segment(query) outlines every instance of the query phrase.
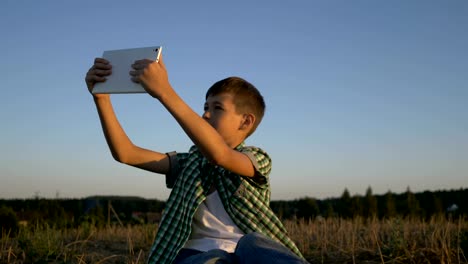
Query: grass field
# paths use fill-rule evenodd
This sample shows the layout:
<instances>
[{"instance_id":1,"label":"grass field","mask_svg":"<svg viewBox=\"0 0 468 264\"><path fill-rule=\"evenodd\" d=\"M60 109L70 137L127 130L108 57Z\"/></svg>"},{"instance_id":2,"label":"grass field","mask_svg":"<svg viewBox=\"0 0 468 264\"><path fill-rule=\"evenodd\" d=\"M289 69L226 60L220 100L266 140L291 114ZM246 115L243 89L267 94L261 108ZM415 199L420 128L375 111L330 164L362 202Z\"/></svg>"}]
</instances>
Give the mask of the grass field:
<instances>
[{"instance_id":1,"label":"grass field","mask_svg":"<svg viewBox=\"0 0 468 264\"><path fill-rule=\"evenodd\" d=\"M468 221L464 218L448 220L444 217L435 217L427 221L405 219L377 220L355 219L351 220L335 219L319 219L312 221L285 221L286 226L290 233L291 238L295 241L306 258L312 263L468 263ZM33 227L21 228L16 235L3 232L0 242L0 263L145 263L148 252L157 230L157 225L138 225L129 227L117 226L98 228L91 226L84 226L74 229L57 229L49 227Z\"/></svg>"}]
</instances>

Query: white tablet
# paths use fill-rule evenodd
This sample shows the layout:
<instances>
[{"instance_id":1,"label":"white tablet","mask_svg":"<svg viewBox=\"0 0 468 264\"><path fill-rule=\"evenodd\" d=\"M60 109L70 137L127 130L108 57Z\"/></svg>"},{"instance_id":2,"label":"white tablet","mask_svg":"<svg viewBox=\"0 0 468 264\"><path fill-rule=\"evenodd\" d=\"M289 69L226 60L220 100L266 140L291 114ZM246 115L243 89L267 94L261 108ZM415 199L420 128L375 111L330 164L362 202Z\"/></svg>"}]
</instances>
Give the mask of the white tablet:
<instances>
[{"instance_id":1,"label":"white tablet","mask_svg":"<svg viewBox=\"0 0 468 264\"><path fill-rule=\"evenodd\" d=\"M108 79L104 82L100 82L96 83L93 89L92 93L107 93L111 94L116 93L145 93L145 91L141 84L135 83L130 80L132 76L128 73L132 70L131 66L136 60L147 59L158 61L162 50L162 46L152 46L154 47L149 47L126 49L104 51L103 58L109 61L112 66L112 74L106 77Z\"/></svg>"}]
</instances>

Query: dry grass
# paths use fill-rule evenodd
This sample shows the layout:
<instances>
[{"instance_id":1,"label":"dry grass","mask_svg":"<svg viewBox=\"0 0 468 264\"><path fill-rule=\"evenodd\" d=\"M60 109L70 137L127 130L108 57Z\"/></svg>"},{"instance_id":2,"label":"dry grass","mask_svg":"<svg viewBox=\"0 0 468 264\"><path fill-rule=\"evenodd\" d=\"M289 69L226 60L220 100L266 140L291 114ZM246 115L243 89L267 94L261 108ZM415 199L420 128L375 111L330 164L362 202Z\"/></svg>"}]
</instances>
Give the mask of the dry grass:
<instances>
[{"instance_id":1,"label":"dry grass","mask_svg":"<svg viewBox=\"0 0 468 264\"><path fill-rule=\"evenodd\" d=\"M390 220L375 220L356 219L352 220L334 219L325 219L310 221L286 221L285 224L290 233L291 238L295 241L308 260L312 263L468 263L466 256L468 240L468 222L461 218L453 222L443 217L436 217L428 221L394 219ZM4 232L0 241L0 263L145 263L147 255L157 229L156 225L141 225L130 227L119 227L115 226L104 228L84 227L76 229L60 230L52 228L23 228L15 237Z\"/></svg>"},{"instance_id":2,"label":"dry grass","mask_svg":"<svg viewBox=\"0 0 468 264\"><path fill-rule=\"evenodd\" d=\"M450 221L443 217L434 217L429 221L393 219L389 220L380 220L376 219L370 220L358 218L352 220L334 219L326 219L311 221L287 221L286 226L290 233L291 237L295 240L307 259L314 263L452 263L468 263L466 256L468 239L468 222L460 218L456 221Z\"/></svg>"},{"instance_id":3,"label":"dry grass","mask_svg":"<svg viewBox=\"0 0 468 264\"><path fill-rule=\"evenodd\" d=\"M63 230L59 230L52 228L23 228L14 238L8 234L3 234L0 244L0 263L145 263L147 252L154 238L156 232L157 226L153 225L143 225L139 226L120 227L116 226L104 228L82 228Z\"/></svg>"}]
</instances>

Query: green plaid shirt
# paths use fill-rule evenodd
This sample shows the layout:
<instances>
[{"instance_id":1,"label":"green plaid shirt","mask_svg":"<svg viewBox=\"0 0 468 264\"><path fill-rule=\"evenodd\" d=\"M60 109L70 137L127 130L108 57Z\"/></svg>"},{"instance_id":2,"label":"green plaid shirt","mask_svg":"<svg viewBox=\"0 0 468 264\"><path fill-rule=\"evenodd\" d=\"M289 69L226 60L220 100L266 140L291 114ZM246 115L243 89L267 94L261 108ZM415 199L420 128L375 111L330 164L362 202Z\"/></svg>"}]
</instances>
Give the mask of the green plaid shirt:
<instances>
[{"instance_id":1,"label":"green plaid shirt","mask_svg":"<svg viewBox=\"0 0 468 264\"><path fill-rule=\"evenodd\" d=\"M299 256L303 257L295 244L287 235L286 230L269 206L270 198L270 191L268 177L271 170L271 158L262 150L255 147L248 147L242 142L235 150L246 154L252 161L256 170L256 177L242 177L220 167L212 165L198 150L196 146L191 147L188 153L170 153L171 169L166 178L167 187L173 189L167 202L158 230L155 240L149 255L148 263L171 263L190 236L192 219L194 214L198 207L205 199L212 185L215 185L225 209L231 218L244 233L259 232L283 244Z\"/></svg>"}]
</instances>

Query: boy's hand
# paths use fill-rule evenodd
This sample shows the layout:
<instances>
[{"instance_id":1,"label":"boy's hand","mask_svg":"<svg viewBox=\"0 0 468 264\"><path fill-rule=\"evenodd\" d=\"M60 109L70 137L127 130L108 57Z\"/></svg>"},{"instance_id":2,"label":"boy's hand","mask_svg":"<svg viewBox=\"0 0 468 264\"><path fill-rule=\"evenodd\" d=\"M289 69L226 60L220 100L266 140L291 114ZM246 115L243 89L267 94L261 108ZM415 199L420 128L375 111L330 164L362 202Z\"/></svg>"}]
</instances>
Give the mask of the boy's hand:
<instances>
[{"instance_id":1,"label":"boy's hand","mask_svg":"<svg viewBox=\"0 0 468 264\"><path fill-rule=\"evenodd\" d=\"M89 91L91 94L94 87L94 85L98 82L105 82L106 80L106 76L110 75L112 72L112 67L108 61L102 58L95 58L93 66L90 68L86 75L85 80ZM93 94L94 97L109 96L106 94Z\"/></svg>"},{"instance_id":2,"label":"boy's hand","mask_svg":"<svg viewBox=\"0 0 468 264\"><path fill-rule=\"evenodd\" d=\"M168 91L172 89L169 83L166 69L163 60L161 56L158 62L146 59L142 60L137 60L132 65L133 71L130 71L131 79L134 82L139 83L143 86L147 93L155 98L160 99L163 94Z\"/></svg>"}]
</instances>

